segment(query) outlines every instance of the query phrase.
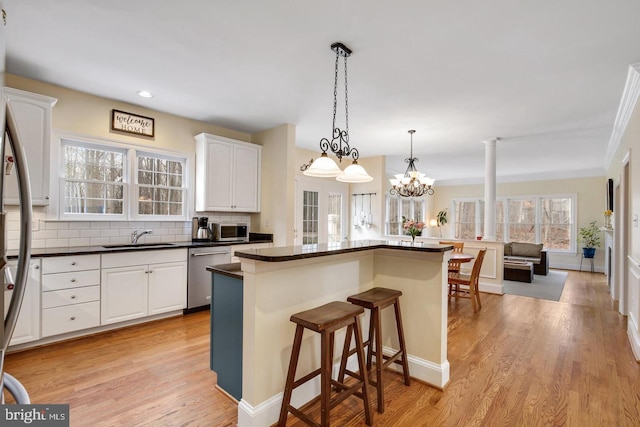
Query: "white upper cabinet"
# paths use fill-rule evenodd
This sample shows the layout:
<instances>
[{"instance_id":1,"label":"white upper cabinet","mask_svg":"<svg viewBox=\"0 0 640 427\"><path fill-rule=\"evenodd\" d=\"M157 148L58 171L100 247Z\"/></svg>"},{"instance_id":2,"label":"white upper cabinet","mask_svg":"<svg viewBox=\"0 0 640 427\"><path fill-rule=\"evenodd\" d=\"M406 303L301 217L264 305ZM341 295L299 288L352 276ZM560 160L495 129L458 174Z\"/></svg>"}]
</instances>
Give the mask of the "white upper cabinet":
<instances>
[{"instance_id":1,"label":"white upper cabinet","mask_svg":"<svg viewBox=\"0 0 640 427\"><path fill-rule=\"evenodd\" d=\"M261 165L261 146L203 133L196 136L196 211L205 211L260 212Z\"/></svg>"},{"instance_id":2,"label":"white upper cabinet","mask_svg":"<svg viewBox=\"0 0 640 427\"><path fill-rule=\"evenodd\" d=\"M56 105L57 99L20 90L5 87L3 91L14 114L17 122L19 138L26 156L32 195L32 205L37 206L49 206L50 158L50 148L52 121L52 108ZM16 174L14 167L9 176L5 176L5 204L14 205L19 203ZM12 154L8 143L6 143L5 156L11 156ZM5 160L5 170L7 165Z\"/></svg>"}]
</instances>

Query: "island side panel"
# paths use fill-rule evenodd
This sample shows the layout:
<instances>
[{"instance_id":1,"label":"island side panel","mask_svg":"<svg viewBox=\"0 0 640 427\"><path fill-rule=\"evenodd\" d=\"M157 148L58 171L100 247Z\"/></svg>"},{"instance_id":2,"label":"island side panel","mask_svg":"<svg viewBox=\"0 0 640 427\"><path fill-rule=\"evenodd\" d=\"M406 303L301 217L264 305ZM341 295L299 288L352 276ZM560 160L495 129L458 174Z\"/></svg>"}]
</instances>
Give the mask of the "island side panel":
<instances>
[{"instance_id":1,"label":"island side panel","mask_svg":"<svg viewBox=\"0 0 640 427\"><path fill-rule=\"evenodd\" d=\"M448 309L447 298L448 286L446 277L448 253L444 256L440 253L407 252L378 249L374 259L374 286L390 288L403 291L400 301L407 351L410 356L410 368L414 367L416 363L432 365L432 369L447 371L445 378L421 372L419 365L411 370L411 375L440 388L448 381L447 341L447 317ZM393 308L383 310L383 345L397 350L399 346L395 329L395 321Z\"/></svg>"},{"instance_id":2,"label":"island side panel","mask_svg":"<svg viewBox=\"0 0 640 427\"><path fill-rule=\"evenodd\" d=\"M295 330L295 324L289 320L292 314L319 306L331 301L345 301L349 295L369 289L373 286L373 251L336 255L285 262L266 262L242 259L242 267L244 274L244 289L243 390L243 400L254 408L283 392ZM304 338L297 371L299 377L320 367L320 343L318 334L306 331ZM340 349L344 336L344 330L336 334L336 349ZM364 316L361 320L363 326L369 319ZM335 364L339 362L339 356L336 350Z\"/></svg>"}]
</instances>

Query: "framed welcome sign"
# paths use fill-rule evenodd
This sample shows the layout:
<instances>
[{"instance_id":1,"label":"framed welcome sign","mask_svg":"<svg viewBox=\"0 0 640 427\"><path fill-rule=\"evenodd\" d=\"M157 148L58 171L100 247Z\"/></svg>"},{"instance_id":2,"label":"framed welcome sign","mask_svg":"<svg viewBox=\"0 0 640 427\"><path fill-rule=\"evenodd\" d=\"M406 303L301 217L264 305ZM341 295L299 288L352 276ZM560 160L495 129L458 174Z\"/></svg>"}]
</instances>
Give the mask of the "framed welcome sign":
<instances>
[{"instance_id":1,"label":"framed welcome sign","mask_svg":"<svg viewBox=\"0 0 640 427\"><path fill-rule=\"evenodd\" d=\"M147 117L133 114L114 109L113 108L111 119L111 129L115 131L123 132L150 137L154 137L154 119Z\"/></svg>"}]
</instances>

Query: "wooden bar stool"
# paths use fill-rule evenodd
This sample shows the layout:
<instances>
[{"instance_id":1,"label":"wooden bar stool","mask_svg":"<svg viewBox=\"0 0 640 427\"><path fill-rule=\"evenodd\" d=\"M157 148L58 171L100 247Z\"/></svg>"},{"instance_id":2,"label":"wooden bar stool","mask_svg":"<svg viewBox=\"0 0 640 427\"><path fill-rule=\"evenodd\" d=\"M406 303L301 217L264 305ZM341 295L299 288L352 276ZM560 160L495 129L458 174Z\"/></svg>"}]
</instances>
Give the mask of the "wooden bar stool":
<instances>
[{"instance_id":1,"label":"wooden bar stool","mask_svg":"<svg viewBox=\"0 0 640 427\"><path fill-rule=\"evenodd\" d=\"M325 427L329 425L329 410L352 394L363 399L366 425L372 425L372 419L367 389L368 383L365 366L365 360L360 326L358 316L365 311L361 308L345 302L335 301L310 310L298 313L291 316L290 320L297 324L279 419L278 426L285 426L287 418L289 412L310 425ZM356 346L354 350L357 354L360 373L348 373L352 377L358 380L354 383L349 385L344 384L344 375L338 381L331 379L334 344L334 332L347 326L347 336L345 340L345 349L349 352L351 336L355 332ZM302 341L303 333L305 328L321 334L321 367L299 379L295 379L296 369ZM298 409L290 405L292 390L319 375L321 379L321 393ZM321 420L319 425L306 414L301 411L319 400L321 401ZM332 385L337 393L332 397Z\"/></svg>"},{"instance_id":2,"label":"wooden bar stool","mask_svg":"<svg viewBox=\"0 0 640 427\"><path fill-rule=\"evenodd\" d=\"M376 379L368 381L377 388L377 408L379 413L384 413L384 386L381 373L393 362L402 366L405 385L410 386L410 378L399 301L402 292L391 289L377 287L348 297L347 301L355 305L371 310L368 339L364 344L367 349L367 370L372 371L372 355L376 355ZM381 311L390 305L394 305L395 317L400 349L393 356L384 356L382 349ZM346 358L354 352L349 350L348 354L343 353L339 375L339 381L342 381L345 372L351 375L350 371L346 371Z\"/></svg>"}]
</instances>

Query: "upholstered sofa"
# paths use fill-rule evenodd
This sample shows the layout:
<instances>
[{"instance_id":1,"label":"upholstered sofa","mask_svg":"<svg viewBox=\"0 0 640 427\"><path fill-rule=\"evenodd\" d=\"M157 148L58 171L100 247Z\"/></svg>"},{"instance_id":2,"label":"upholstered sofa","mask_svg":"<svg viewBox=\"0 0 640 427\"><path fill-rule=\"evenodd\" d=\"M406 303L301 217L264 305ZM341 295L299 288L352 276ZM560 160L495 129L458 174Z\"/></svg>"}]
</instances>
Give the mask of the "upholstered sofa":
<instances>
[{"instance_id":1,"label":"upholstered sofa","mask_svg":"<svg viewBox=\"0 0 640 427\"><path fill-rule=\"evenodd\" d=\"M504 244L504 261L521 261L532 262L534 274L547 275L549 271L549 261L546 250L543 249L543 244L538 244L514 242L510 242Z\"/></svg>"}]
</instances>

